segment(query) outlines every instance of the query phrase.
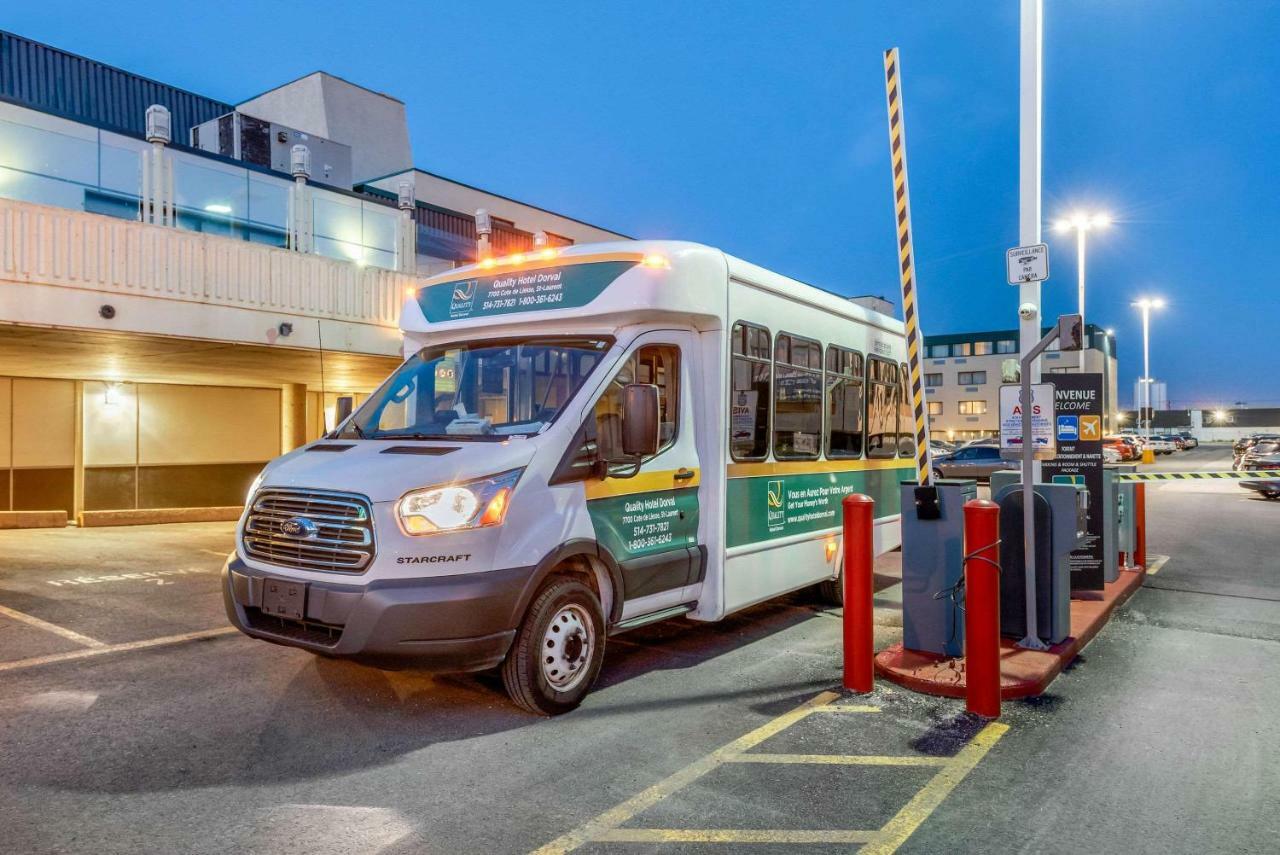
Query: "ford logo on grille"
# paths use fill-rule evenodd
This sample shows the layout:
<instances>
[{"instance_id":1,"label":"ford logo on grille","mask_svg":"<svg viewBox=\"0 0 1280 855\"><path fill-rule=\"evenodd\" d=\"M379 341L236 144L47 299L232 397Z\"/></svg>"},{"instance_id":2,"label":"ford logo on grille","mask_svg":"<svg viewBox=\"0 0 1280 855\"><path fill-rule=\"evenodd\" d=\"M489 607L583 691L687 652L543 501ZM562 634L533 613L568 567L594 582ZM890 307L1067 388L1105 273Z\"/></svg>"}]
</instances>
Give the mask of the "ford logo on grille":
<instances>
[{"instance_id":1,"label":"ford logo on grille","mask_svg":"<svg viewBox=\"0 0 1280 855\"><path fill-rule=\"evenodd\" d=\"M289 537L299 539L312 539L318 535L318 526L310 520L304 517L293 517L281 523L280 528L281 533Z\"/></svg>"}]
</instances>

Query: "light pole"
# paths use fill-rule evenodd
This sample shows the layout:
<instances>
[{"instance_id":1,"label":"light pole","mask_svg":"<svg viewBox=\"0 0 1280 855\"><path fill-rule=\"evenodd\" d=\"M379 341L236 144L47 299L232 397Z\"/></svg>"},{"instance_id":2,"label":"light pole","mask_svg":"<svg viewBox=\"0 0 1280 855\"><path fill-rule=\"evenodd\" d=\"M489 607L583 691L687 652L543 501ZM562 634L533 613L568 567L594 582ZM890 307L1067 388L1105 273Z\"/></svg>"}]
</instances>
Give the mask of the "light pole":
<instances>
[{"instance_id":1,"label":"light pole","mask_svg":"<svg viewBox=\"0 0 1280 855\"><path fill-rule=\"evenodd\" d=\"M1143 390L1141 410L1139 416L1140 424L1143 420L1143 415L1146 415L1144 436L1149 440L1151 429L1152 415L1150 411L1151 401L1151 380L1149 368L1149 338L1150 316L1151 309L1161 309L1165 305L1163 300L1158 298L1143 298L1130 304L1141 309L1143 326L1143 371L1142 386Z\"/></svg>"},{"instance_id":2,"label":"light pole","mask_svg":"<svg viewBox=\"0 0 1280 855\"><path fill-rule=\"evenodd\" d=\"M1078 311L1083 321L1085 317L1086 240L1086 233L1092 229L1105 228L1112 222L1108 214L1102 213L1091 213L1077 211L1068 218L1056 221L1053 225L1054 232L1065 233L1074 230L1076 234L1077 245ZM1078 371L1084 371L1085 348L1078 353Z\"/></svg>"}]
</instances>

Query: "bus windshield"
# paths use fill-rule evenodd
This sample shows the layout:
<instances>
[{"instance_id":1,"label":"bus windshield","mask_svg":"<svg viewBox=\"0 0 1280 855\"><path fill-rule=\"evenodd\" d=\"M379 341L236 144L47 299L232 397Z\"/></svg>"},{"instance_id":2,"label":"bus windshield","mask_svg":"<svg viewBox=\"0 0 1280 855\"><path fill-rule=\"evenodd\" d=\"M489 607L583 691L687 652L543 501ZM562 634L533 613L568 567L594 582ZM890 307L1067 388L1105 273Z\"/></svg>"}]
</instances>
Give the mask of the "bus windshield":
<instances>
[{"instance_id":1,"label":"bus windshield","mask_svg":"<svg viewBox=\"0 0 1280 855\"><path fill-rule=\"evenodd\" d=\"M426 347L407 360L344 424L336 435L343 438L384 439L499 439L518 434L536 434L550 424L598 364L613 341L602 338L535 337L455 343Z\"/></svg>"}]
</instances>

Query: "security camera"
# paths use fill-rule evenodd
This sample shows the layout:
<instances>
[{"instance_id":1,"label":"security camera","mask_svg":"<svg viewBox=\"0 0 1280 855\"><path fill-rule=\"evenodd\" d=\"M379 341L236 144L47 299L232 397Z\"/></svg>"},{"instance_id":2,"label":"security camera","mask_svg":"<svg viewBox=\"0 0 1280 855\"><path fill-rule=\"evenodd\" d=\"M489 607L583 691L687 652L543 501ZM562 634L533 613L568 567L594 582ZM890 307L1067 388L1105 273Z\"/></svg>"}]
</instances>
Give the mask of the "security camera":
<instances>
[{"instance_id":1,"label":"security camera","mask_svg":"<svg viewBox=\"0 0 1280 855\"><path fill-rule=\"evenodd\" d=\"M1019 317L1024 320L1034 320L1038 315L1038 309L1033 303L1025 303L1020 305L1018 311Z\"/></svg>"}]
</instances>

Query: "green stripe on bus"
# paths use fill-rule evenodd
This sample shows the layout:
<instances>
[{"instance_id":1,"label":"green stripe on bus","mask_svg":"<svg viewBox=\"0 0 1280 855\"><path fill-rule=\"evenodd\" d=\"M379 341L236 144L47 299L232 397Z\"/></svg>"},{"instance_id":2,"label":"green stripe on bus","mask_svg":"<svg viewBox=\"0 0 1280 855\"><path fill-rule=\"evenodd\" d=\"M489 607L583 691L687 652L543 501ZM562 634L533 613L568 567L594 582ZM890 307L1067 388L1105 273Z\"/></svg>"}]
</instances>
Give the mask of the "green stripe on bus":
<instances>
[{"instance_id":1,"label":"green stripe on bus","mask_svg":"<svg viewBox=\"0 0 1280 855\"><path fill-rule=\"evenodd\" d=\"M767 475L729 479L727 483L727 546L733 547L841 526L841 500L853 492L865 494L875 500L875 516L879 518L897 515L900 511L900 483L915 478L913 468L897 468L803 474Z\"/></svg>"}]
</instances>

